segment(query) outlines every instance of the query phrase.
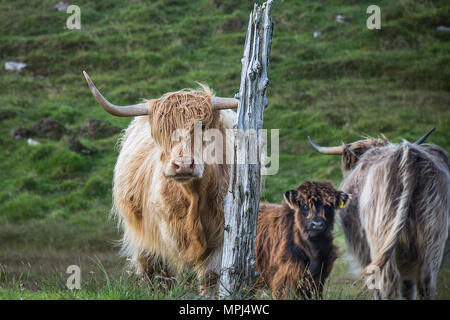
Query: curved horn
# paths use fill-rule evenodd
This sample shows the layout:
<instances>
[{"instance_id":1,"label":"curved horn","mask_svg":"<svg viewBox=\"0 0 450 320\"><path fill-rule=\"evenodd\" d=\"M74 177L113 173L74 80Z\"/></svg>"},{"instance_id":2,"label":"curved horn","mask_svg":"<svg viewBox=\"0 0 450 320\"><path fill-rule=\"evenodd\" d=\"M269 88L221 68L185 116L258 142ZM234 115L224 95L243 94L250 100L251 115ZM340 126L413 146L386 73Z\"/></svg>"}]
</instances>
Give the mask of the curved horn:
<instances>
[{"instance_id":1,"label":"curved horn","mask_svg":"<svg viewBox=\"0 0 450 320\"><path fill-rule=\"evenodd\" d=\"M238 107L239 100L232 98L212 97L212 102L211 100L212 108L215 109L219 110L222 109L233 109Z\"/></svg>"},{"instance_id":2,"label":"curved horn","mask_svg":"<svg viewBox=\"0 0 450 320\"><path fill-rule=\"evenodd\" d=\"M424 134L421 138L417 140L414 144L419 145L423 143L427 138L435 129L436 128L433 128L431 129Z\"/></svg>"},{"instance_id":3,"label":"curved horn","mask_svg":"<svg viewBox=\"0 0 450 320\"><path fill-rule=\"evenodd\" d=\"M342 155L344 150L344 146L326 147L322 147L313 142L309 135L307 138L314 149L318 152L322 154L333 155Z\"/></svg>"},{"instance_id":4,"label":"curved horn","mask_svg":"<svg viewBox=\"0 0 450 320\"><path fill-rule=\"evenodd\" d=\"M148 102L133 105L125 106L118 106L111 103L103 97L103 96L98 90L88 75L84 70L83 73L89 85L89 87L94 97L99 104L109 113L115 116L124 117L130 117L137 116L148 115L148 106L149 108Z\"/></svg>"}]
</instances>

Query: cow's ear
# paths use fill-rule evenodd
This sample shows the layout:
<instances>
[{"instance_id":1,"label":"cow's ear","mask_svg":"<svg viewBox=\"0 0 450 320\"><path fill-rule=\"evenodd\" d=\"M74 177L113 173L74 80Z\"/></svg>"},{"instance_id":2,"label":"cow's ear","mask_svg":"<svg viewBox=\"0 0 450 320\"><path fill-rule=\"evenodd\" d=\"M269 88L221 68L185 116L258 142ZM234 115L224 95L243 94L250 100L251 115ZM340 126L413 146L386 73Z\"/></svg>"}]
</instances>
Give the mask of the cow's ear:
<instances>
[{"instance_id":1,"label":"cow's ear","mask_svg":"<svg viewBox=\"0 0 450 320\"><path fill-rule=\"evenodd\" d=\"M285 192L284 195L285 202L292 208L290 209L295 209L296 205L296 199L295 201L296 192L298 191L294 190L289 190Z\"/></svg>"},{"instance_id":2,"label":"cow's ear","mask_svg":"<svg viewBox=\"0 0 450 320\"><path fill-rule=\"evenodd\" d=\"M336 200L335 207L336 209L340 209L345 208L350 198L350 194L344 193L346 192L339 191Z\"/></svg>"}]
</instances>

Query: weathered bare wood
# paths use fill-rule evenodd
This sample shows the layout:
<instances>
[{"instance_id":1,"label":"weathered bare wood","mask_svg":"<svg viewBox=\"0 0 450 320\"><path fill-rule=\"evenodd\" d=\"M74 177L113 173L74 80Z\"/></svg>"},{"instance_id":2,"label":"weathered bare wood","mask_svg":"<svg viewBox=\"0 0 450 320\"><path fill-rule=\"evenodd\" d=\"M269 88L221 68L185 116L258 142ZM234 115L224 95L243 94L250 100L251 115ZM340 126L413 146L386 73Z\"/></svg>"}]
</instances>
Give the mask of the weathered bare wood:
<instances>
[{"instance_id":1,"label":"weathered bare wood","mask_svg":"<svg viewBox=\"0 0 450 320\"><path fill-rule=\"evenodd\" d=\"M272 41L273 24L270 14L272 1L270 0L259 6L254 4L254 9L250 16L243 54L240 89L239 94L238 120L235 125L234 154L229 187L227 196L224 202L225 212L225 225L220 294L220 298L245 298L251 287L255 274L254 243L256 235L257 214L260 197L261 173L261 149L260 136L248 134L238 136L235 132L258 132L262 129L264 108L268 105L266 90L269 84L267 72Z\"/></svg>"}]
</instances>

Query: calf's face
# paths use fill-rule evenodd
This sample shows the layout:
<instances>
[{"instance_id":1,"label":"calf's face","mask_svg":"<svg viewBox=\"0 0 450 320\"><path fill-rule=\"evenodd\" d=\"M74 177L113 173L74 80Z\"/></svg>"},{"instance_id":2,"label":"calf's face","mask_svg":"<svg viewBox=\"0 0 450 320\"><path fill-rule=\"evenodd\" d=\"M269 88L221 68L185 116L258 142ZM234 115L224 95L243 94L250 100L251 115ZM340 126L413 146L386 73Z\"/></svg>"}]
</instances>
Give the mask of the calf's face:
<instances>
[{"instance_id":1,"label":"calf's face","mask_svg":"<svg viewBox=\"0 0 450 320\"><path fill-rule=\"evenodd\" d=\"M335 213L335 209L343 208L348 200L350 196L344 192L336 190L329 182L305 181L296 189L290 190L285 192L284 197L286 202L293 211L295 215L297 226L303 234L309 238L317 238L332 230L334 223Z\"/></svg>"}]
</instances>

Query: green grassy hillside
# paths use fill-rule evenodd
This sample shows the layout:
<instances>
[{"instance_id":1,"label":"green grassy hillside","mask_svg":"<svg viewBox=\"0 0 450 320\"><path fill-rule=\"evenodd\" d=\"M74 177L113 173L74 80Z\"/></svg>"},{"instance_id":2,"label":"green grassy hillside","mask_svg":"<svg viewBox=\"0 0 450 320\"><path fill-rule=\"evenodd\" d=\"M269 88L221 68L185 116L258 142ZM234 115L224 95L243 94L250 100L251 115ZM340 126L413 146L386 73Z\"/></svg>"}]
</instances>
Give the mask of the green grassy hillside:
<instances>
[{"instance_id":1,"label":"green grassy hillside","mask_svg":"<svg viewBox=\"0 0 450 320\"><path fill-rule=\"evenodd\" d=\"M207 83L221 96L233 96L238 90L245 31L253 1L192 0L150 1L77 1L81 11L81 30L66 30L67 13L52 9L57 0L30 1L0 1L0 145L0 298L137 298L186 297L190 293L185 287L172 291L139 287L122 272L124 261L117 256L116 240L120 238L115 221L109 218L113 166L118 153L115 144L121 130L131 121L110 116L96 104L87 87L81 70L86 70L106 97L117 104L130 104L186 87L196 87L196 81ZM432 127L438 128L428 139L450 152L450 32L435 30L450 21L450 5L448 1L376 1L381 8L382 30L368 30L366 9L373 1L340 0L320 1L275 1L272 12L275 26L270 69L269 107L265 113L265 128L280 128L280 172L266 178L264 198L269 201L281 201L283 192L306 179L328 179L338 186L342 178L339 157L326 157L313 152L306 139L309 134L320 144L337 144L383 133L392 141L415 140ZM345 259L339 259L330 280L328 298L366 298L367 292L350 288L352 282ZM70 264L81 265L86 282L81 292L71 293L64 289L65 269ZM438 298L450 298L450 271L448 267L440 273ZM26 62L28 66L20 72L6 71L2 64L11 60ZM37 146L29 146L26 139L13 140L21 131L42 143ZM336 240L344 253L345 245L338 227ZM338 14L348 17L347 23L335 22ZM321 31L322 37L313 38L314 31Z\"/></svg>"}]
</instances>

